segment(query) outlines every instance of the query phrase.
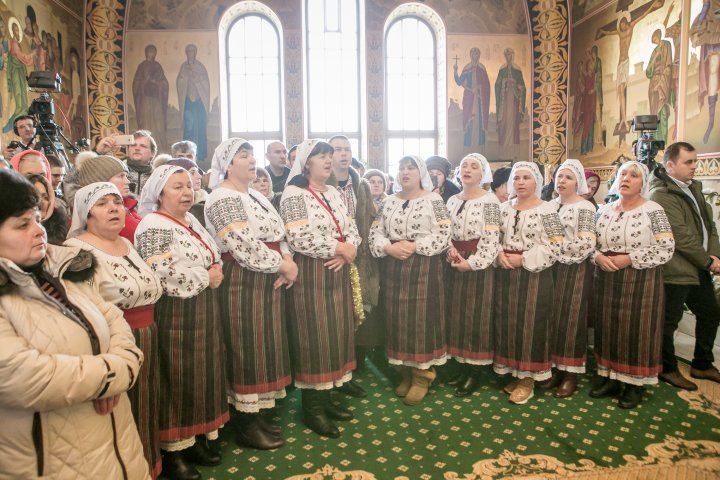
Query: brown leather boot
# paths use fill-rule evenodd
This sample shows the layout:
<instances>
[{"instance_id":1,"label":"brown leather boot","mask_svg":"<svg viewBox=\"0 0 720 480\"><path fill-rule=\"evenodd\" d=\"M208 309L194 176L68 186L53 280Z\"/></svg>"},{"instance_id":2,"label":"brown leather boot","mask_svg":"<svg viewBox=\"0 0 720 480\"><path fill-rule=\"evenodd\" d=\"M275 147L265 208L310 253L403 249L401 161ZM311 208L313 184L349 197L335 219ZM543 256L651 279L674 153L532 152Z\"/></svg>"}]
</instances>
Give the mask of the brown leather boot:
<instances>
[{"instance_id":1,"label":"brown leather boot","mask_svg":"<svg viewBox=\"0 0 720 480\"><path fill-rule=\"evenodd\" d=\"M416 368L412 368L412 381L411 386L404 400L404 404L412 406L417 405L421 402L428 392L430 386L436 377L436 373L434 369L426 370L421 370Z\"/></svg>"},{"instance_id":2,"label":"brown leather boot","mask_svg":"<svg viewBox=\"0 0 720 480\"><path fill-rule=\"evenodd\" d=\"M408 393L411 387L412 379L412 371L411 367L406 366L402 365L397 365L393 368L400 374L402 378L400 383L395 390L395 394L400 397L405 397Z\"/></svg>"}]
</instances>

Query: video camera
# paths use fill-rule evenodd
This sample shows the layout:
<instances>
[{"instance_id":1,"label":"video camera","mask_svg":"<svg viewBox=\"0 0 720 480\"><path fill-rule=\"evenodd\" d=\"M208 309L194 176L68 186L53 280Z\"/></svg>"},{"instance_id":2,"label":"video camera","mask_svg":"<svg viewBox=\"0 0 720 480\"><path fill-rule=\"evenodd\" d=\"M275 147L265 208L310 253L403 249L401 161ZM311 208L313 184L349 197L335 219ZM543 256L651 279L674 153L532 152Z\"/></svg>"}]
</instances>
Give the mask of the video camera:
<instances>
[{"instance_id":1,"label":"video camera","mask_svg":"<svg viewBox=\"0 0 720 480\"><path fill-rule=\"evenodd\" d=\"M63 135L61 126L54 122L55 106L49 93L60 92L62 81L59 75L46 71L33 71L27 78L29 91L39 92L40 96L33 100L28 110L28 115L35 116L38 141L36 145L47 153L53 153L64 162L68 170L71 166L61 139L65 141L69 148L75 153L80 153L77 147L67 138Z\"/></svg>"},{"instance_id":2,"label":"video camera","mask_svg":"<svg viewBox=\"0 0 720 480\"><path fill-rule=\"evenodd\" d=\"M641 115L635 116L632 121L633 131L639 132L639 137L632 144L634 154L638 161L646 165L651 173L657 165L655 159L658 151L665 149L665 142L661 140L657 140L653 137L658 128L658 119L657 115Z\"/></svg>"}]
</instances>

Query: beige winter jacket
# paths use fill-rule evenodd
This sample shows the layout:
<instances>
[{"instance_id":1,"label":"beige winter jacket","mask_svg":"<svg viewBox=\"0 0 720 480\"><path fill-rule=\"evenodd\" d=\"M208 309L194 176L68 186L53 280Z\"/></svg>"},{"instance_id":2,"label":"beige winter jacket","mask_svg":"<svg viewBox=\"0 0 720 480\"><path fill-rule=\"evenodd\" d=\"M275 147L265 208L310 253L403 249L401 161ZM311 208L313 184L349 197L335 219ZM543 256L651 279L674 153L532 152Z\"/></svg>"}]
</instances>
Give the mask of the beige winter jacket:
<instances>
[{"instance_id":1,"label":"beige winter jacket","mask_svg":"<svg viewBox=\"0 0 720 480\"><path fill-rule=\"evenodd\" d=\"M94 289L82 281L93 275L94 263L93 255L78 248L49 246L44 269L60 281L70 301L83 314L77 316L42 291L34 278L6 259L0 257L0 479L34 479L39 477L56 479L149 479L148 470L126 392L134 382L142 361L142 354L135 344L129 327L116 307L103 301ZM98 415L91 400L119 395L120 401L111 414Z\"/></svg>"}]
</instances>

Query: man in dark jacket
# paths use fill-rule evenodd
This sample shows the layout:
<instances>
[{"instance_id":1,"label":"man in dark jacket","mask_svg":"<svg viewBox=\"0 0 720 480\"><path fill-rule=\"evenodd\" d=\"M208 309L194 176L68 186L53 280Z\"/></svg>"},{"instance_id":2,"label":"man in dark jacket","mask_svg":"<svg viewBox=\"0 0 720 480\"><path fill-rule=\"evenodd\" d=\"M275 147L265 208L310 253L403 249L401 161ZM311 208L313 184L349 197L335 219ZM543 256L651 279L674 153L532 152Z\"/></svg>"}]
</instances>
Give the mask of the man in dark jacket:
<instances>
[{"instance_id":1,"label":"man in dark jacket","mask_svg":"<svg viewBox=\"0 0 720 480\"><path fill-rule=\"evenodd\" d=\"M650 187L650 198L664 208L672 228L675 241L675 252L672 258L663 268L665 287L665 317L663 337L663 372L658 376L664 381L678 388L696 391L697 385L684 377L678 370L674 349L674 333L683 315L683 305L686 304L696 317L695 337L696 343L690 374L693 378L710 380L720 383L720 373L713 365L714 360L712 350L720 319L720 307L714 293L711 274L720 275L720 245L716 228L713 221L711 208L702 195L702 183L693 179L697 164L697 155L693 146L684 142L677 142L667 147L664 154L663 167L657 168L651 178Z\"/></svg>"}]
</instances>

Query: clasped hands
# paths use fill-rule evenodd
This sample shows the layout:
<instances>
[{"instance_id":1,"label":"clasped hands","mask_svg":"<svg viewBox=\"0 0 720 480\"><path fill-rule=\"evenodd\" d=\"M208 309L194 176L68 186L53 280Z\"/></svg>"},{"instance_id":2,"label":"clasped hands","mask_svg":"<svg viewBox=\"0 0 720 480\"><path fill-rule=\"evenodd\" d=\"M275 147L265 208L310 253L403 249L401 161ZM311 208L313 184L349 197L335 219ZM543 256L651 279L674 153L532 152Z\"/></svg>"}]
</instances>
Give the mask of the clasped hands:
<instances>
[{"instance_id":1,"label":"clasped hands","mask_svg":"<svg viewBox=\"0 0 720 480\"><path fill-rule=\"evenodd\" d=\"M399 260L407 260L411 255L415 254L416 250L416 246L414 241L402 240L395 243L389 243L383 247L386 254L390 256Z\"/></svg>"},{"instance_id":2,"label":"clasped hands","mask_svg":"<svg viewBox=\"0 0 720 480\"><path fill-rule=\"evenodd\" d=\"M595 258L595 262L604 272L615 272L633 265L629 255L625 254L611 256L607 256L602 254Z\"/></svg>"},{"instance_id":3,"label":"clasped hands","mask_svg":"<svg viewBox=\"0 0 720 480\"><path fill-rule=\"evenodd\" d=\"M344 242L338 242L335 252L335 256L324 262L324 266L333 271L334 272L339 272L345 264L350 264L355 260L357 253L357 248L351 244Z\"/></svg>"}]
</instances>

